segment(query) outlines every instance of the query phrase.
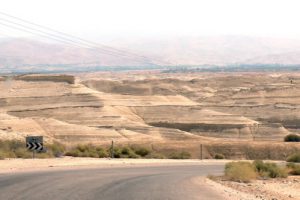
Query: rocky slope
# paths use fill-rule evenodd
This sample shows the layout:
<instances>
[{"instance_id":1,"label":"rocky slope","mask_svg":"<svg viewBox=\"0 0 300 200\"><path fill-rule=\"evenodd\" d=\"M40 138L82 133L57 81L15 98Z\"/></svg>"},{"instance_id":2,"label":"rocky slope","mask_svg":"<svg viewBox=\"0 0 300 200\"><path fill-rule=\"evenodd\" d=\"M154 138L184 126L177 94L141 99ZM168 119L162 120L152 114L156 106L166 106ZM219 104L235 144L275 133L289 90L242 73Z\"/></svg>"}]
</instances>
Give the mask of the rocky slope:
<instances>
[{"instance_id":1,"label":"rocky slope","mask_svg":"<svg viewBox=\"0 0 300 200\"><path fill-rule=\"evenodd\" d=\"M147 141L151 142L180 141L208 141L214 138L224 138L250 140L281 140L286 134L299 131L298 123L300 118L299 113L300 105L298 105L300 90L298 83L299 78L293 77L294 83L289 82L290 75L275 76L271 75L258 75L254 78L248 75L228 75L214 76L207 78L181 78L178 74L176 78L162 79L158 77L154 79L132 80L110 80L103 77L92 80L77 79L74 83L69 82L70 77L62 76L57 79L47 75L27 75L21 77L4 77L0 83L0 138L22 138L27 135L45 135L48 141L56 140L69 144L84 142L92 142L99 143L114 140L121 142Z\"/></svg>"}]
</instances>

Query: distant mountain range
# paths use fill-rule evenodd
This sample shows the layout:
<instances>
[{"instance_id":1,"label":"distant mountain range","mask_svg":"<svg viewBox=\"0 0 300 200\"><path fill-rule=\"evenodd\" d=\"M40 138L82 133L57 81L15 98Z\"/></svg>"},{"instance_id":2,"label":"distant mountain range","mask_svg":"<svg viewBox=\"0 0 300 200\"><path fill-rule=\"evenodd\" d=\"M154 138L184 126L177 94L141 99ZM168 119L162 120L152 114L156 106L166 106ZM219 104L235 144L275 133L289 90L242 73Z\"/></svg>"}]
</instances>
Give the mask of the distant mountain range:
<instances>
[{"instance_id":1,"label":"distant mountain range","mask_svg":"<svg viewBox=\"0 0 300 200\"><path fill-rule=\"evenodd\" d=\"M169 65L217 65L222 66L230 64L274 64L291 65L300 64L300 40L292 39L261 38L257 37L234 36L218 36L213 37L188 37L166 38L153 38L115 39L105 44L116 48L125 49L130 52L145 56L152 59L157 63L173 63ZM60 69L85 69L89 67L102 66L146 66L148 64L141 60L117 56L103 54L98 50L94 50L55 43L49 43L28 39L12 38L0 39L0 70L5 72L23 70L33 70L48 71Z\"/></svg>"}]
</instances>

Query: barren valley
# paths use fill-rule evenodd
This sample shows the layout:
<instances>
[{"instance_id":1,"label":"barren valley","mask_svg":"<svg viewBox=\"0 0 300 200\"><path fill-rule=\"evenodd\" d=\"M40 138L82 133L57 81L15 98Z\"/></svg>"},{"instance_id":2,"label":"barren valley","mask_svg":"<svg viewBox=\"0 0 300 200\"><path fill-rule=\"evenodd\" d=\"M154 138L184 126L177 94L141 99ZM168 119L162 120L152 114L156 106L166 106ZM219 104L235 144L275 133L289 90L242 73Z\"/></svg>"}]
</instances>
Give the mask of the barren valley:
<instances>
[{"instance_id":1,"label":"barren valley","mask_svg":"<svg viewBox=\"0 0 300 200\"><path fill-rule=\"evenodd\" d=\"M270 142L285 148L283 139L287 134L299 132L300 108L300 74L294 73L239 73L217 73L165 74L157 72L100 73L85 73L69 75L31 75L3 76L0 80L0 89L1 93L0 104L0 139L23 139L28 135L44 135L47 142L57 141L67 145L86 143L108 144L113 140L120 143L169 144L168 147L175 147L181 144L181 148L189 148L196 152L200 143L207 144L222 144L226 145L243 144L263 146ZM298 148L295 144L288 147ZM158 144L156 148L163 148Z\"/></svg>"}]
</instances>

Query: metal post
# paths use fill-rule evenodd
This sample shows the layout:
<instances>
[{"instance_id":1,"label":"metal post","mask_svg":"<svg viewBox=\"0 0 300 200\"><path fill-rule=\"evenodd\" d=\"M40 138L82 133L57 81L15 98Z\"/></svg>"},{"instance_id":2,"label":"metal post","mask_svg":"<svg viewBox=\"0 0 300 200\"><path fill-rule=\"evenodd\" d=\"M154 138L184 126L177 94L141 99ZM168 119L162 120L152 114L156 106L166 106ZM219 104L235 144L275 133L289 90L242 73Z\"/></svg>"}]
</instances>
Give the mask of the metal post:
<instances>
[{"instance_id":1,"label":"metal post","mask_svg":"<svg viewBox=\"0 0 300 200\"><path fill-rule=\"evenodd\" d=\"M114 158L114 141L112 139L111 150L111 158Z\"/></svg>"},{"instance_id":2,"label":"metal post","mask_svg":"<svg viewBox=\"0 0 300 200\"><path fill-rule=\"evenodd\" d=\"M32 160L33 159L35 159L35 150L33 150Z\"/></svg>"},{"instance_id":3,"label":"metal post","mask_svg":"<svg viewBox=\"0 0 300 200\"><path fill-rule=\"evenodd\" d=\"M202 161L203 157L203 146L204 145L200 144L200 158Z\"/></svg>"}]
</instances>

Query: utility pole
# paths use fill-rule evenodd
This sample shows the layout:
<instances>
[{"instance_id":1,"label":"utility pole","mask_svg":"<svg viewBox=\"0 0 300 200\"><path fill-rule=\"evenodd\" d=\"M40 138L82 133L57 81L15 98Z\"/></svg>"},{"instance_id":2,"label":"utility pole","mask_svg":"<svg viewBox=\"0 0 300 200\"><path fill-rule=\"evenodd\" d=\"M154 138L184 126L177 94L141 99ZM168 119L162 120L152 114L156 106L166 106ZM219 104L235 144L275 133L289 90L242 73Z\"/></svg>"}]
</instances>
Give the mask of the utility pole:
<instances>
[{"instance_id":1,"label":"utility pole","mask_svg":"<svg viewBox=\"0 0 300 200\"><path fill-rule=\"evenodd\" d=\"M203 158L203 146L204 145L200 144L200 160L204 159Z\"/></svg>"},{"instance_id":2,"label":"utility pole","mask_svg":"<svg viewBox=\"0 0 300 200\"><path fill-rule=\"evenodd\" d=\"M111 158L114 158L114 141L112 139L111 150Z\"/></svg>"}]
</instances>

